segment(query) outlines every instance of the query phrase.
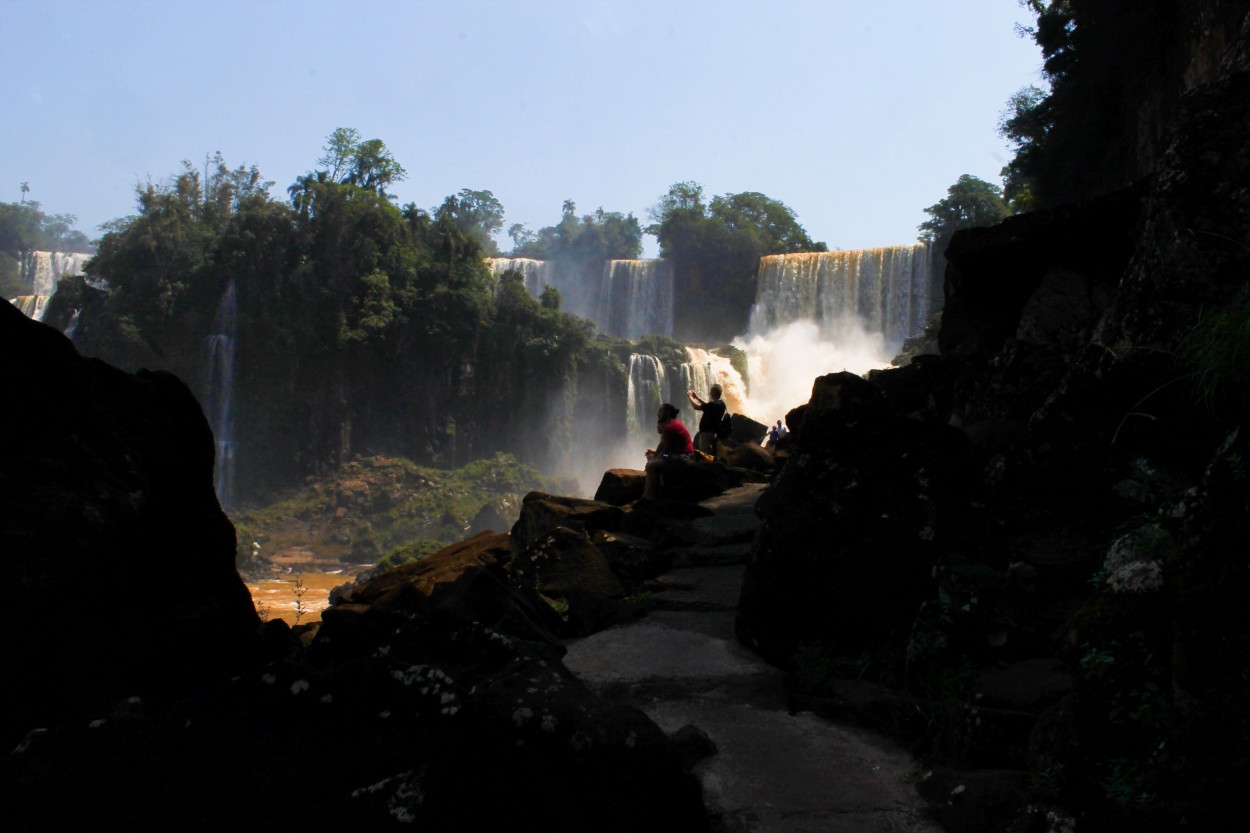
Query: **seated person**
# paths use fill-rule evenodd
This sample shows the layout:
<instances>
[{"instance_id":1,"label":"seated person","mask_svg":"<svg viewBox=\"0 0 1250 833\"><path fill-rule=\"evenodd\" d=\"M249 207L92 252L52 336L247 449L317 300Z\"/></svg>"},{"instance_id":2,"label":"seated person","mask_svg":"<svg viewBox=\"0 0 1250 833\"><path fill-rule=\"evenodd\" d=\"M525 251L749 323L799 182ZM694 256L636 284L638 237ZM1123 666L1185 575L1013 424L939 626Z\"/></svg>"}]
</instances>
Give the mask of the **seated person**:
<instances>
[{"instance_id":1,"label":"seated person","mask_svg":"<svg viewBox=\"0 0 1250 833\"><path fill-rule=\"evenodd\" d=\"M682 463L689 460L694 453L694 449L689 432L677 418L678 410L673 404L665 403L660 406L658 414L657 430L661 438L655 449L647 449L643 500L657 500L659 491L661 472L665 466Z\"/></svg>"}]
</instances>

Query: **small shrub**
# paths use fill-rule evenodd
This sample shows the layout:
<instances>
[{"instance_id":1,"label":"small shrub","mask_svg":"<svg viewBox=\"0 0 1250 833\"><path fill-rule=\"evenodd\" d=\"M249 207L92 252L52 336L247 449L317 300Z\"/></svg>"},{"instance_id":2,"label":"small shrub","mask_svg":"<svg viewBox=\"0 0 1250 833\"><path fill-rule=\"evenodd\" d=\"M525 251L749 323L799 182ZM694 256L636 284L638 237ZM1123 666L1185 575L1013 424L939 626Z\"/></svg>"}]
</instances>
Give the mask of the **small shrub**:
<instances>
[{"instance_id":1,"label":"small shrub","mask_svg":"<svg viewBox=\"0 0 1250 833\"><path fill-rule=\"evenodd\" d=\"M1193 368L1195 390L1198 396L1215 413L1227 408L1242 410L1250 403L1250 360L1250 291L1243 290L1237 298L1229 305L1205 311L1183 344L1181 352L1183 361Z\"/></svg>"},{"instance_id":2,"label":"small shrub","mask_svg":"<svg viewBox=\"0 0 1250 833\"><path fill-rule=\"evenodd\" d=\"M295 617L295 624L299 624L300 619L310 611L304 600L308 588L304 584L302 580L302 575L297 575L293 584L293 592L295 599L295 605L294 609Z\"/></svg>"}]
</instances>

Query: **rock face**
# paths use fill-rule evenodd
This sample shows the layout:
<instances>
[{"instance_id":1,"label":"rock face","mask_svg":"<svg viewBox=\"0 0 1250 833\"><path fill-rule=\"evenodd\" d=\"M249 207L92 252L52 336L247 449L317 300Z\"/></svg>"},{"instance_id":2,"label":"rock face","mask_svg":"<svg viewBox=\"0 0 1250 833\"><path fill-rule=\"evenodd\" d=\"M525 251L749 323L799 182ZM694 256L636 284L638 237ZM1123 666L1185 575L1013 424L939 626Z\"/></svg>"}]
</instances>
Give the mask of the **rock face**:
<instances>
[{"instance_id":1,"label":"rock face","mask_svg":"<svg viewBox=\"0 0 1250 833\"><path fill-rule=\"evenodd\" d=\"M0 307L0 350L13 365L26 369L21 398L4 408L2 425L7 444L0 484L0 570L9 596L0 612L0 627L13 638L5 640L4 665L17 683L9 688L1 739L11 745L29 730L68 717L88 719L107 715L115 701L133 696L161 699L255 659L258 621L246 588L234 569L235 531L217 504L211 479L215 444L193 395L173 376L161 373L127 374L98 361L82 359L61 333L25 318L9 304Z\"/></svg>"},{"instance_id":2,"label":"rock face","mask_svg":"<svg viewBox=\"0 0 1250 833\"><path fill-rule=\"evenodd\" d=\"M950 247L940 356L923 356L901 369L819 380L810 401L786 417L794 435L785 464L758 507L763 522L748 567L737 623L741 640L795 673L802 705L898 732L947 765L933 787L949 830L1032 830L1067 819L1081 829L1217 829L1250 824L1241 786L1250 775L1247 763L1250 644L1242 611L1250 586L1242 554L1250 530L1245 437L1250 251L1250 23L1217 75L1181 98L1161 166L1152 181L1088 204L1010 219L996 228L957 233Z\"/></svg>"}]
</instances>

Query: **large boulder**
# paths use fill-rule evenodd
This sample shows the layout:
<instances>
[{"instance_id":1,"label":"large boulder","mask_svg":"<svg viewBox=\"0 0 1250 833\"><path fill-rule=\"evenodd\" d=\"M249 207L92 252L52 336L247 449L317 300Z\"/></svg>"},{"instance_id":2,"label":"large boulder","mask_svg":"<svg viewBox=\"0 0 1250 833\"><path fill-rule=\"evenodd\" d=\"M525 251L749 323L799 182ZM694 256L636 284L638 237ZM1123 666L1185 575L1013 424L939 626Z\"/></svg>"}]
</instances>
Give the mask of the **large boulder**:
<instances>
[{"instance_id":1,"label":"large boulder","mask_svg":"<svg viewBox=\"0 0 1250 833\"><path fill-rule=\"evenodd\" d=\"M594 500L610 504L614 506L622 506L637 500L642 497L644 491L645 473L639 470L614 468L606 471L603 476L594 496Z\"/></svg>"},{"instance_id":2,"label":"large boulder","mask_svg":"<svg viewBox=\"0 0 1250 833\"><path fill-rule=\"evenodd\" d=\"M484 532L423 558L380 573L357 583L340 594L338 601L346 604L367 605L377 609L422 613L434 610L445 611L469 621L475 621L509 634L536 641L555 642L554 633L560 630L560 619L537 594L532 583L519 580L511 570L513 555L510 534Z\"/></svg>"},{"instance_id":3,"label":"large boulder","mask_svg":"<svg viewBox=\"0 0 1250 833\"><path fill-rule=\"evenodd\" d=\"M620 528L622 513L621 508L603 502L530 491L523 500L520 515L511 530L514 549L519 555L541 541L556 527L561 526L588 532L596 529L611 530Z\"/></svg>"},{"instance_id":4,"label":"large boulder","mask_svg":"<svg viewBox=\"0 0 1250 833\"><path fill-rule=\"evenodd\" d=\"M935 558L959 529L970 486L970 446L961 431L883 412L884 398L873 384L846 372L818 379L789 461L756 506L763 523L746 573L737 616L738 638L773 662L788 666L801 644L830 646L835 655L851 655L873 646L905 640L921 602L934 594L932 571Z\"/></svg>"},{"instance_id":5,"label":"large boulder","mask_svg":"<svg viewBox=\"0 0 1250 833\"><path fill-rule=\"evenodd\" d=\"M163 699L255 660L259 622L246 588L235 569L235 531L216 500L213 487L214 439L191 391L173 375L156 372L125 373L100 361L83 359L61 333L31 320L6 303L0 305L0 351L12 367L21 368L20 397L0 412L0 430L6 438L5 462L0 477L0 580L8 595L0 611L0 630L10 635L0 654L8 678L7 707L0 721L0 742L9 742L32 728L107 715L115 701L132 697Z\"/></svg>"}]
</instances>

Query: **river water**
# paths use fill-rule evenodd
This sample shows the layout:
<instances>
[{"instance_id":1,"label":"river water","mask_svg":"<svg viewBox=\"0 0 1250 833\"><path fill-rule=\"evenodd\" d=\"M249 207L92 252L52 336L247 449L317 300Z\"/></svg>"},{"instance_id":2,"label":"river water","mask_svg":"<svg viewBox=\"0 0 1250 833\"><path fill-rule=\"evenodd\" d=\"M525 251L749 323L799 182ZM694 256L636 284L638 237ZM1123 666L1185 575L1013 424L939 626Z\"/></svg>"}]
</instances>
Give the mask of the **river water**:
<instances>
[{"instance_id":1,"label":"river water","mask_svg":"<svg viewBox=\"0 0 1250 833\"><path fill-rule=\"evenodd\" d=\"M353 580L353 573L341 570L329 572L317 572L293 573L281 578L246 582L254 603L263 620L282 619L291 625L312 623L320 621L322 611L327 607L329 594L333 588Z\"/></svg>"}]
</instances>

